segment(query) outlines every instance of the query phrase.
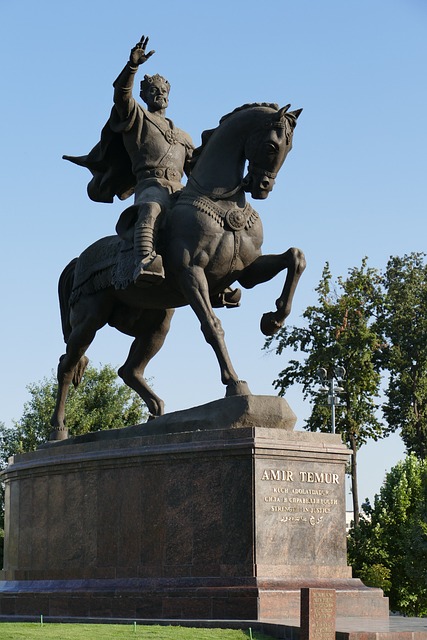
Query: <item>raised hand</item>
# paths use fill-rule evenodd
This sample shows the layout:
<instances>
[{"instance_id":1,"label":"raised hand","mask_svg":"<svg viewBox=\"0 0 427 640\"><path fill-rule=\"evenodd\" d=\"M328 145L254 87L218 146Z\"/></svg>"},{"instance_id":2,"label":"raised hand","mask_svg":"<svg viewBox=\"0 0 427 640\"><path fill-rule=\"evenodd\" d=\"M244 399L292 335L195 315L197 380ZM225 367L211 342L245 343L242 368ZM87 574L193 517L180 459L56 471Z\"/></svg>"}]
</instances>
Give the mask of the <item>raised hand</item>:
<instances>
[{"instance_id":1,"label":"raised hand","mask_svg":"<svg viewBox=\"0 0 427 640\"><path fill-rule=\"evenodd\" d=\"M146 54L146 49L149 39L149 37L142 36L139 42L133 47L131 51L129 60L132 65L138 66L146 62L156 51L152 50Z\"/></svg>"}]
</instances>

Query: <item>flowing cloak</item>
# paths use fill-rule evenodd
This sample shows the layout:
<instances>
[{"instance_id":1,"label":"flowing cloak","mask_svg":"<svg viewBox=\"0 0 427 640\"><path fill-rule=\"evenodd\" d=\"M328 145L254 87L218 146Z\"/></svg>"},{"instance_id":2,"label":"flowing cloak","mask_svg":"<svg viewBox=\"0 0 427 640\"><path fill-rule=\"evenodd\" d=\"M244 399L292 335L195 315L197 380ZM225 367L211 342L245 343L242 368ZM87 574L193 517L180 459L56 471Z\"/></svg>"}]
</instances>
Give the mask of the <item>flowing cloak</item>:
<instances>
[{"instance_id":1,"label":"flowing cloak","mask_svg":"<svg viewBox=\"0 0 427 640\"><path fill-rule=\"evenodd\" d=\"M136 182L132 169L131 160L125 148L122 133L132 126L132 122L121 120L114 105L109 118L102 130L100 140L87 155L77 157L64 155L63 158L86 168L91 172L93 177L86 188L90 199L96 202L112 203L116 195L120 200L124 200L133 194Z\"/></svg>"}]
</instances>

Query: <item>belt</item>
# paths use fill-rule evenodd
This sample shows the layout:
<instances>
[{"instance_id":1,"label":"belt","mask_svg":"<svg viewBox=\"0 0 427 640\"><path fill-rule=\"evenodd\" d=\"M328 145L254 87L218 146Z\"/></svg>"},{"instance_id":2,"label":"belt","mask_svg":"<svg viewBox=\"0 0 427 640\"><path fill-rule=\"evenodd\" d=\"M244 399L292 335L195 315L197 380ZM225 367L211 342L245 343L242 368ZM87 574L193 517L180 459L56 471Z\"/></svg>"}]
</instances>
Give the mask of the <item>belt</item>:
<instances>
[{"instance_id":1,"label":"belt","mask_svg":"<svg viewBox=\"0 0 427 640\"><path fill-rule=\"evenodd\" d=\"M148 169L141 172L141 178L153 178L151 177L159 178L165 178L170 181L175 181L180 182L181 180L182 174L178 171L174 169L169 167L165 168L158 167L153 169Z\"/></svg>"}]
</instances>

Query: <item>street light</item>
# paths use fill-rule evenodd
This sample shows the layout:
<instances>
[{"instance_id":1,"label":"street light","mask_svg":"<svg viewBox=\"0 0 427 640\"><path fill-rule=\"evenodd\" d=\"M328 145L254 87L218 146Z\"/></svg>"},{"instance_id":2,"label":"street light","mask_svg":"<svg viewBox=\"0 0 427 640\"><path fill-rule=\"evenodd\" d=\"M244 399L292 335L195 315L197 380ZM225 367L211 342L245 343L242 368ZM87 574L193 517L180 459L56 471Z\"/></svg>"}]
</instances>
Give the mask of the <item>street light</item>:
<instances>
[{"instance_id":1,"label":"street light","mask_svg":"<svg viewBox=\"0 0 427 640\"><path fill-rule=\"evenodd\" d=\"M319 390L321 393L328 393L327 401L331 408L331 413L332 433L335 433L335 406L340 405L339 396L345 392L344 388L340 385L344 382L345 370L343 366L332 366L329 371L325 368L319 368L317 372L319 380L322 385Z\"/></svg>"}]
</instances>

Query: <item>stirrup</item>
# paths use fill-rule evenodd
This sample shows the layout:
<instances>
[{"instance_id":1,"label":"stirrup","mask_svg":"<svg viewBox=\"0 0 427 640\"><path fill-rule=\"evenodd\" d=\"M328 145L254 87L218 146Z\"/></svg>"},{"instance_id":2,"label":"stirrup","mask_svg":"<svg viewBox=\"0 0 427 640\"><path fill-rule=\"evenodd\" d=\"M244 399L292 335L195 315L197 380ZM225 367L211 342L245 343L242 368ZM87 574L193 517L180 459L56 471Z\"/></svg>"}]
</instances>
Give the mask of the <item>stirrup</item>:
<instances>
[{"instance_id":1,"label":"stirrup","mask_svg":"<svg viewBox=\"0 0 427 640\"><path fill-rule=\"evenodd\" d=\"M159 284L164 280L165 276L162 259L163 258L159 255L153 253L144 257L140 262L136 268L133 275L134 282L136 286L144 286L147 284Z\"/></svg>"},{"instance_id":2,"label":"stirrup","mask_svg":"<svg viewBox=\"0 0 427 640\"><path fill-rule=\"evenodd\" d=\"M240 306L241 294L242 296L240 288L232 289L228 287L222 292L211 296L211 303L213 308L234 308Z\"/></svg>"}]
</instances>

